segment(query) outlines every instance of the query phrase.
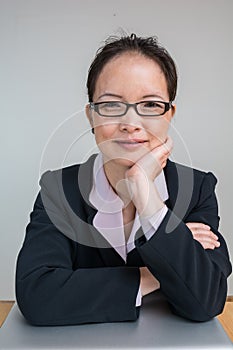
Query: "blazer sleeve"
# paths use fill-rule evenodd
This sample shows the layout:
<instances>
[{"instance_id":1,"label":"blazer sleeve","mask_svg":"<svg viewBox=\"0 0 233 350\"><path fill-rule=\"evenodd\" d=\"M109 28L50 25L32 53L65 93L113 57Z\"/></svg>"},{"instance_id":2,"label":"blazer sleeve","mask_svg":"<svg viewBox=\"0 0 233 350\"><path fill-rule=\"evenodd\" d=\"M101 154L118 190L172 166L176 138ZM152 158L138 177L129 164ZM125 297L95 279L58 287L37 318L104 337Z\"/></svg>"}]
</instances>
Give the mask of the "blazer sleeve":
<instances>
[{"instance_id":1,"label":"blazer sleeve","mask_svg":"<svg viewBox=\"0 0 233 350\"><path fill-rule=\"evenodd\" d=\"M18 306L25 317L32 325L67 325L98 322L106 322L136 320L138 316L138 308L136 308L135 303L140 281L140 275L139 268L123 266L112 267L102 266L83 268L74 268L74 258L78 253L78 244L67 237L53 224L45 209L40 193L35 202L29 225L27 227L25 241L17 259L16 276L16 295ZM60 209L53 206L54 215L61 215Z\"/></svg>"},{"instance_id":2,"label":"blazer sleeve","mask_svg":"<svg viewBox=\"0 0 233 350\"><path fill-rule=\"evenodd\" d=\"M146 243L139 243L138 250L145 264L153 274L160 282L162 292L164 293L174 313L191 320L198 321L206 321L222 312L225 303L227 292L227 278L231 272L231 265L226 244L222 236L218 231L218 224L219 220L217 202L214 190L216 184L216 180L213 174L208 173L204 175L199 191L198 200L189 209L187 214L182 218L177 217L173 211L169 210L157 231L154 234ZM194 240L191 232L186 225L187 222L201 222L209 225L214 233L218 235L221 244L219 248L205 250L198 241Z\"/></svg>"}]
</instances>

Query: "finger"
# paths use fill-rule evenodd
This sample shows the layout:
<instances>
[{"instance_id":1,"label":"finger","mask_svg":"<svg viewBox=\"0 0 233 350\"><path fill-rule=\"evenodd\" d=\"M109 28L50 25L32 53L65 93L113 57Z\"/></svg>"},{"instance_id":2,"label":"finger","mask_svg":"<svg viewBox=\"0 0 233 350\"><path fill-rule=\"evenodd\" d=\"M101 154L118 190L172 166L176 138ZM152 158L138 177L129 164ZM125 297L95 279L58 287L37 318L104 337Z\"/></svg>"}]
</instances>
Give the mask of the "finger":
<instances>
[{"instance_id":1,"label":"finger","mask_svg":"<svg viewBox=\"0 0 233 350\"><path fill-rule=\"evenodd\" d=\"M159 145L159 150L158 150L162 159L162 157L166 157L166 158L171 154L173 147L173 142L171 139L167 141L160 146Z\"/></svg>"},{"instance_id":2,"label":"finger","mask_svg":"<svg viewBox=\"0 0 233 350\"><path fill-rule=\"evenodd\" d=\"M194 234L193 237L194 239L199 241L200 242L204 242L213 244L217 247L221 246L220 245L220 242L214 238L211 237L206 235L200 234Z\"/></svg>"},{"instance_id":3,"label":"finger","mask_svg":"<svg viewBox=\"0 0 233 350\"><path fill-rule=\"evenodd\" d=\"M162 170L164 167L165 169L165 167L167 163L167 159L163 161L161 165Z\"/></svg>"},{"instance_id":4,"label":"finger","mask_svg":"<svg viewBox=\"0 0 233 350\"><path fill-rule=\"evenodd\" d=\"M208 237L212 239L217 240L219 239L217 235L214 234L211 230L195 229L190 231L193 233L191 234L196 235L200 235Z\"/></svg>"},{"instance_id":5,"label":"finger","mask_svg":"<svg viewBox=\"0 0 233 350\"><path fill-rule=\"evenodd\" d=\"M207 229L202 226L194 227L190 227L190 225L187 225L192 233L194 235L198 235L196 234L203 235L210 237L212 239L218 240L218 236L209 229L209 226L207 226Z\"/></svg>"},{"instance_id":6,"label":"finger","mask_svg":"<svg viewBox=\"0 0 233 350\"><path fill-rule=\"evenodd\" d=\"M209 240L197 239L195 236L194 239L200 243L205 249L213 249L218 248L220 247L220 243L217 241L213 240Z\"/></svg>"},{"instance_id":7,"label":"finger","mask_svg":"<svg viewBox=\"0 0 233 350\"><path fill-rule=\"evenodd\" d=\"M214 245L209 243L203 242L199 242L205 250L208 249L215 250L213 249L218 248Z\"/></svg>"},{"instance_id":8,"label":"finger","mask_svg":"<svg viewBox=\"0 0 233 350\"><path fill-rule=\"evenodd\" d=\"M211 231L209 226L207 225L202 224L198 223L187 223L188 228L191 230L192 234L197 233L204 234L208 235L216 240L220 239L218 237L218 236Z\"/></svg>"},{"instance_id":9,"label":"finger","mask_svg":"<svg viewBox=\"0 0 233 350\"><path fill-rule=\"evenodd\" d=\"M171 152L173 147L173 142L170 136L168 136L165 142L158 146L154 148L151 152L154 156L155 154L156 158L158 158L162 159L162 157L166 157L166 159Z\"/></svg>"},{"instance_id":10,"label":"finger","mask_svg":"<svg viewBox=\"0 0 233 350\"><path fill-rule=\"evenodd\" d=\"M209 249L213 250L219 247L214 244L210 242L199 242L202 246L204 249Z\"/></svg>"},{"instance_id":11,"label":"finger","mask_svg":"<svg viewBox=\"0 0 233 350\"><path fill-rule=\"evenodd\" d=\"M208 237L195 235L192 237L201 244L205 249L207 248L211 249L218 248L220 246L220 242L217 241Z\"/></svg>"},{"instance_id":12,"label":"finger","mask_svg":"<svg viewBox=\"0 0 233 350\"><path fill-rule=\"evenodd\" d=\"M173 148L173 142L172 138L168 135L166 140L164 144L163 145L170 153Z\"/></svg>"},{"instance_id":13,"label":"finger","mask_svg":"<svg viewBox=\"0 0 233 350\"><path fill-rule=\"evenodd\" d=\"M202 223L196 222L189 222L185 224L191 229L198 229L196 228L208 229L210 230L211 229L210 226Z\"/></svg>"},{"instance_id":14,"label":"finger","mask_svg":"<svg viewBox=\"0 0 233 350\"><path fill-rule=\"evenodd\" d=\"M211 239L218 240L219 238L218 236L211 231L209 230L198 230L194 232L194 234L198 234L203 235L210 238Z\"/></svg>"},{"instance_id":15,"label":"finger","mask_svg":"<svg viewBox=\"0 0 233 350\"><path fill-rule=\"evenodd\" d=\"M154 148L151 152L149 152L137 161L137 166L141 167L144 169L153 169L157 168L161 171L164 166L165 166L167 161L168 155L164 154L164 151L159 147Z\"/></svg>"}]
</instances>

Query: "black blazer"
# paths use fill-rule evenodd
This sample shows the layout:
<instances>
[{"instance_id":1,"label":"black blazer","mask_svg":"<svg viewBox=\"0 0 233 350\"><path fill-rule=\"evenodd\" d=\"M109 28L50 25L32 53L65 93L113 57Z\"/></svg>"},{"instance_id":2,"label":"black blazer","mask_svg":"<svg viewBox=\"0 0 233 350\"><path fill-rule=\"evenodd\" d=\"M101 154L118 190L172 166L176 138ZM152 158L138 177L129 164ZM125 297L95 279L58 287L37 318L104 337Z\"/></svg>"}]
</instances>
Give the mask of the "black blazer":
<instances>
[{"instance_id":1,"label":"black blazer","mask_svg":"<svg viewBox=\"0 0 233 350\"><path fill-rule=\"evenodd\" d=\"M219 221L217 203L214 191L217 179L210 173L206 173L168 161L164 170L169 196L166 204L169 210L155 234L147 241L140 227L135 238L135 248L128 255L126 263L95 228L92 224L96 211L89 202L88 198L92 184L92 175L95 154L85 164L72 166L59 170L46 172L41 179L41 190L37 197L26 233L25 241L18 257L16 275L16 296L19 308L27 320L34 325L66 325L97 322L107 322L137 320L139 308L134 306L140 283L139 266L146 266L160 282L161 290L165 296L173 312L183 317L197 321L206 321L222 312L227 294L227 278L231 272L231 266L225 241L218 231ZM220 247L213 250L204 250L200 243L193 239L192 234L186 225L187 222L201 222L209 225L214 233L219 236Z\"/></svg>"}]
</instances>

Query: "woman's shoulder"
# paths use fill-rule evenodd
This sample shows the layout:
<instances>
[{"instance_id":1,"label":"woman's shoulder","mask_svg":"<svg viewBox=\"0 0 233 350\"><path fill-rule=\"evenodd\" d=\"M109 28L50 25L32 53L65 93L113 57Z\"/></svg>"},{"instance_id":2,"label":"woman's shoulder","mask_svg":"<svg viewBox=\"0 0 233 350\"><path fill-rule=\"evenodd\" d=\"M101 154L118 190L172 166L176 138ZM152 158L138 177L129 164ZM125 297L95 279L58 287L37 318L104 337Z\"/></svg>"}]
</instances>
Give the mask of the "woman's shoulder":
<instances>
[{"instance_id":1,"label":"woman's shoulder","mask_svg":"<svg viewBox=\"0 0 233 350\"><path fill-rule=\"evenodd\" d=\"M217 178L216 177L213 173L212 171L205 171L192 166L187 165L176 162L169 159L166 166L164 170L165 174L165 175L168 179L175 178L179 181L179 183L183 182L187 182L187 179L193 183L199 185L208 183L212 186L215 186L217 182Z\"/></svg>"},{"instance_id":2,"label":"woman's shoulder","mask_svg":"<svg viewBox=\"0 0 233 350\"><path fill-rule=\"evenodd\" d=\"M56 193L65 191L65 193L73 193L74 190L79 192L80 188L88 192L92 183L93 173L93 169L94 161L96 157L96 154L92 154L87 160L82 163L73 164L62 168L50 170L45 171L42 175L39 181L40 189L50 193L52 192Z\"/></svg>"},{"instance_id":3,"label":"woman's shoulder","mask_svg":"<svg viewBox=\"0 0 233 350\"><path fill-rule=\"evenodd\" d=\"M80 168L85 169L86 172L89 168L92 171L95 158L96 158L97 154L92 154L88 159L82 162L73 164L59 168L50 170L46 170L41 176L41 178L48 177L56 177L62 175L62 177L70 175L73 175L78 174L76 173L80 171Z\"/></svg>"},{"instance_id":4,"label":"woman's shoulder","mask_svg":"<svg viewBox=\"0 0 233 350\"><path fill-rule=\"evenodd\" d=\"M197 167L190 165L183 164L172 160L168 159L166 167L170 171L179 171L193 173L193 175L198 177L202 178L209 175L215 177L215 176L212 171L199 169Z\"/></svg>"}]
</instances>

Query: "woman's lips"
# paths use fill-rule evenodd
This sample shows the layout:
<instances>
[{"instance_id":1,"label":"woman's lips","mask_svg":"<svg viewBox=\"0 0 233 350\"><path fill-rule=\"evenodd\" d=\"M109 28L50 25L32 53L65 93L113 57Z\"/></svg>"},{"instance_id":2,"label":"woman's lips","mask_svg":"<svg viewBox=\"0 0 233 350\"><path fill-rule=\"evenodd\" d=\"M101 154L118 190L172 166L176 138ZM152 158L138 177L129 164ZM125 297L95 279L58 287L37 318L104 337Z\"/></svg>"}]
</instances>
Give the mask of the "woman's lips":
<instances>
[{"instance_id":1,"label":"woman's lips","mask_svg":"<svg viewBox=\"0 0 233 350\"><path fill-rule=\"evenodd\" d=\"M134 148L145 146L145 145L148 141L147 140L135 139L131 139L129 140L115 140L114 142L118 144L120 146L126 149L136 149Z\"/></svg>"}]
</instances>

